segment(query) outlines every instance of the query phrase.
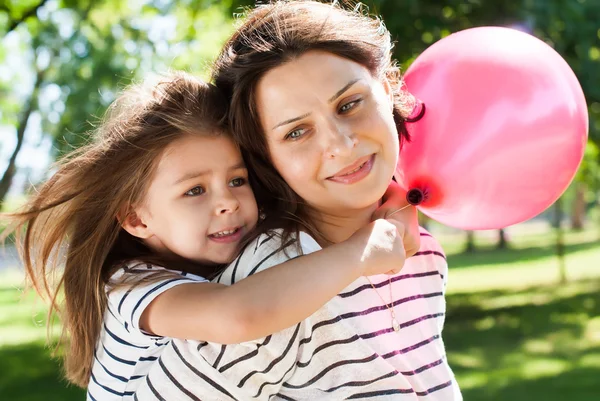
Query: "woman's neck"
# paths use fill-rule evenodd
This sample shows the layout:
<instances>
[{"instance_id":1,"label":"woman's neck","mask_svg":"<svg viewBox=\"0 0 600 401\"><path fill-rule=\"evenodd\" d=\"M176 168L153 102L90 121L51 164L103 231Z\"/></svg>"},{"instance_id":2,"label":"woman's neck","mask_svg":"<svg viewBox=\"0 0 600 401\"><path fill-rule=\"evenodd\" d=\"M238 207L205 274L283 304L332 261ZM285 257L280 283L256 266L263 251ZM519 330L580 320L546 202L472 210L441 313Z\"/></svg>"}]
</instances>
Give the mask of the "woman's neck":
<instances>
[{"instance_id":1,"label":"woman's neck","mask_svg":"<svg viewBox=\"0 0 600 401\"><path fill-rule=\"evenodd\" d=\"M366 208L347 211L344 215L338 212L334 213L319 211L310 211L311 218L314 223L315 227L323 236L328 242L319 244L324 247L333 243L338 243L346 240L358 230L371 222L371 217L377 208L379 204L374 204Z\"/></svg>"}]
</instances>

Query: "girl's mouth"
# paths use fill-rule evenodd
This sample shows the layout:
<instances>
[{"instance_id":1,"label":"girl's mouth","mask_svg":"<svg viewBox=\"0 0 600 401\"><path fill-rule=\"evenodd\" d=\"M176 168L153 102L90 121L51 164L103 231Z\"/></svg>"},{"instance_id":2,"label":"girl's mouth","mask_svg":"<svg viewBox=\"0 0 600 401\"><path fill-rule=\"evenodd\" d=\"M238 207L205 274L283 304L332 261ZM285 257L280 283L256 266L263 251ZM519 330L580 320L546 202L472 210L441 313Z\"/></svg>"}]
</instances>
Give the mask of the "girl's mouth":
<instances>
[{"instance_id":1,"label":"girl's mouth","mask_svg":"<svg viewBox=\"0 0 600 401\"><path fill-rule=\"evenodd\" d=\"M234 228L230 228L213 233L208 235L208 238L216 242L223 243L227 243L236 242L240 240L242 236L243 232L243 227L236 227Z\"/></svg>"}]
</instances>

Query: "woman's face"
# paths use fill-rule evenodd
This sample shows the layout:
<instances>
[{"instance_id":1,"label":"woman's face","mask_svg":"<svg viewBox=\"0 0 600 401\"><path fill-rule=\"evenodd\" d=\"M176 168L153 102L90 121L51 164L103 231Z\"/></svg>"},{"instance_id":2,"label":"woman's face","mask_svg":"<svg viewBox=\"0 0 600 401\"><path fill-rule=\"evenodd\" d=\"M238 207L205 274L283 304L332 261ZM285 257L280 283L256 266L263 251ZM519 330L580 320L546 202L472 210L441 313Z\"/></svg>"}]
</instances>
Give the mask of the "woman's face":
<instances>
[{"instance_id":1,"label":"woman's face","mask_svg":"<svg viewBox=\"0 0 600 401\"><path fill-rule=\"evenodd\" d=\"M399 145L397 130L393 117L393 104L389 84L372 76L366 67L350 60L322 51L311 51L267 72L259 82L257 88L257 103L261 124L265 134L274 166L292 189L317 211L335 214L344 214L354 209L370 207L381 198L390 182L398 159Z\"/></svg>"}]
</instances>

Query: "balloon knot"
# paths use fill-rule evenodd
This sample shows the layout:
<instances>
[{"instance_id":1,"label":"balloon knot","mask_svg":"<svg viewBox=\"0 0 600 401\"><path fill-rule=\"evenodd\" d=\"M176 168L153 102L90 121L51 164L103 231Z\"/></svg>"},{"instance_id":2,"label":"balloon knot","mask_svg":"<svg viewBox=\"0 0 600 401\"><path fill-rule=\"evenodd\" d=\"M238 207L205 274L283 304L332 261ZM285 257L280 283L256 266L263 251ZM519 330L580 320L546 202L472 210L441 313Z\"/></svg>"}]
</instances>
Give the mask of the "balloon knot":
<instances>
[{"instance_id":1,"label":"balloon knot","mask_svg":"<svg viewBox=\"0 0 600 401\"><path fill-rule=\"evenodd\" d=\"M415 188L410 190L409 190L406 196L407 201L411 204L411 205L416 206L420 204L424 201L426 196L422 190Z\"/></svg>"}]
</instances>

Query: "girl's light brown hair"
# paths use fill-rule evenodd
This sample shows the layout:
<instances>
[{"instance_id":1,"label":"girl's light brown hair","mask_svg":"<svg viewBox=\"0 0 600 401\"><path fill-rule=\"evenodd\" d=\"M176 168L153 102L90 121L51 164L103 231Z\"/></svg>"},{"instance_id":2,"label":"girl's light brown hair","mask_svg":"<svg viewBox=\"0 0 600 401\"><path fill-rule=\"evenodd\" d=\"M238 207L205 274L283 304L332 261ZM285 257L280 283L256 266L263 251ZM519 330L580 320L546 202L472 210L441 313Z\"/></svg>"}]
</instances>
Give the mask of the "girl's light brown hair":
<instances>
[{"instance_id":1,"label":"girl's light brown hair","mask_svg":"<svg viewBox=\"0 0 600 401\"><path fill-rule=\"evenodd\" d=\"M63 328L61 339L65 344L65 366L67 378L77 385L86 386L89 380L95 347L100 333L107 304L106 286L111 276L124 262L132 260L155 262L161 258L154 254L140 241L121 228L118 217L126 216L130 209L142 202L160 155L165 147L183 135L216 135L223 132L221 125L226 112L226 102L215 87L207 84L188 74L179 72L162 76L159 80L149 81L130 87L111 105L102 123L94 133L91 143L75 151L57 163L54 174L30 197L26 205L18 212L5 216L11 223L2 236L15 232L28 281L36 291L50 301L50 313L58 311ZM210 275L209 266L194 266L198 274ZM178 261L177 270L186 265L184 261Z\"/></svg>"},{"instance_id":2,"label":"girl's light brown hair","mask_svg":"<svg viewBox=\"0 0 600 401\"><path fill-rule=\"evenodd\" d=\"M287 232L294 232L299 225L322 242L326 242L310 222L307 208L276 170L272 163L265 135L261 126L256 103L256 88L260 79L269 71L296 58L306 52L314 50L324 51L356 62L366 67L374 77L388 79L394 94L394 116L401 141L410 139L404 123L413 110L415 100L403 87L399 70L391 56L392 44L389 32L379 18L369 16L360 4L346 2L346 7L337 2L327 4L314 1L277 1L270 4L262 5L249 12L234 34L226 44L215 63L213 74L214 82L230 100L229 122L235 139L241 147L255 188L264 188L256 192L258 203L264 207L268 217L262 227L266 229L276 226L285 228ZM268 194L268 198L260 198L261 193Z\"/></svg>"}]
</instances>

